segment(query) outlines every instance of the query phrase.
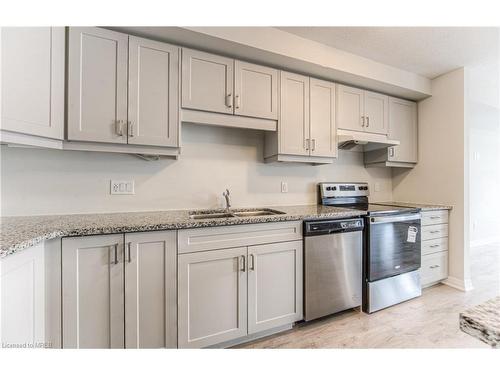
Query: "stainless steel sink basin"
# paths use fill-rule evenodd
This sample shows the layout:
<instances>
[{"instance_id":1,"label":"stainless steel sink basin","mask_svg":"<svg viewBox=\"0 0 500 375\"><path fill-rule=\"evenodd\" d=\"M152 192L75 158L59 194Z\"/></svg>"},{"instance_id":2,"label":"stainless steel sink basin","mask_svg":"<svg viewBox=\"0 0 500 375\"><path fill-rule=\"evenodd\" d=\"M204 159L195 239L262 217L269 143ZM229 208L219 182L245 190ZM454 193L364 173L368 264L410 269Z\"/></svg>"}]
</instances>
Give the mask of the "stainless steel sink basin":
<instances>
[{"instance_id":1,"label":"stainless steel sink basin","mask_svg":"<svg viewBox=\"0 0 500 375\"><path fill-rule=\"evenodd\" d=\"M283 212L271 210L269 209L262 209L264 210L246 211L236 211L235 210L234 215L238 217L245 217L260 216L264 216L275 215L284 214Z\"/></svg>"},{"instance_id":2,"label":"stainless steel sink basin","mask_svg":"<svg viewBox=\"0 0 500 375\"><path fill-rule=\"evenodd\" d=\"M229 212L222 211L220 212L209 212L211 213L203 212L193 212L190 214L190 218L195 220L218 219L226 218L247 217L265 216L276 215L284 214L284 212L263 208L265 209L257 209L253 210L249 209L245 210L232 210Z\"/></svg>"},{"instance_id":3,"label":"stainless steel sink basin","mask_svg":"<svg viewBox=\"0 0 500 375\"><path fill-rule=\"evenodd\" d=\"M235 217L233 214L229 213L207 213L205 214L193 214L189 216L191 217L189 218L197 220L196 219L200 220L205 219L211 219L226 218L230 218Z\"/></svg>"}]
</instances>

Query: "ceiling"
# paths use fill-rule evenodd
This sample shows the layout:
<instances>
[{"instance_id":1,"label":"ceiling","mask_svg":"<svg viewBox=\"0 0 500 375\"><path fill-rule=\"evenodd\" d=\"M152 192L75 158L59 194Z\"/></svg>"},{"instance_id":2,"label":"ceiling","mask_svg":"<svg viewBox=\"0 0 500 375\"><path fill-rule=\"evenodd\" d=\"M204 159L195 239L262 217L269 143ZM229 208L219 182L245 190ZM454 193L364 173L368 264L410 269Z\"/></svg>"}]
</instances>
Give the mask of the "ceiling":
<instances>
[{"instance_id":1,"label":"ceiling","mask_svg":"<svg viewBox=\"0 0 500 375\"><path fill-rule=\"evenodd\" d=\"M440 75L463 66L469 66L484 63L490 60L499 59L499 38L500 28L486 27L279 27L278 29L342 50L433 79Z\"/></svg>"}]
</instances>

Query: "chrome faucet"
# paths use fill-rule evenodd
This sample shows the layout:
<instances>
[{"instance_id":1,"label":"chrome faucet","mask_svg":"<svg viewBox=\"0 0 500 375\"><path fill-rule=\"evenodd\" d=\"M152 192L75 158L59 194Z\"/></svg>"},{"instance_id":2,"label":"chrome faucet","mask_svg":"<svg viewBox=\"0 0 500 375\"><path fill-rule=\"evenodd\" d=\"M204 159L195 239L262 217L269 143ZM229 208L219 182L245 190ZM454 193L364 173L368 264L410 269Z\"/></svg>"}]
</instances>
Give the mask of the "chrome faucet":
<instances>
[{"instance_id":1,"label":"chrome faucet","mask_svg":"<svg viewBox=\"0 0 500 375\"><path fill-rule=\"evenodd\" d=\"M229 211L231 206L230 201L230 194L229 189L225 189L227 190L224 193L223 191L223 195L226 201L226 211Z\"/></svg>"}]
</instances>

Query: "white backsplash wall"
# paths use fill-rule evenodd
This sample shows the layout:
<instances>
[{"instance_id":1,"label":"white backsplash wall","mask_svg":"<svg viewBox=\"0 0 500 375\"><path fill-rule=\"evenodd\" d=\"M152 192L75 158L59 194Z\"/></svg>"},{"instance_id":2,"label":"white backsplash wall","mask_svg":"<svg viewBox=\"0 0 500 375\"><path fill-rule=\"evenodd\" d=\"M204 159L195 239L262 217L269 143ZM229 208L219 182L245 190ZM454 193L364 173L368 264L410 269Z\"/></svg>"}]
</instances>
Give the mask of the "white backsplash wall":
<instances>
[{"instance_id":1,"label":"white backsplash wall","mask_svg":"<svg viewBox=\"0 0 500 375\"><path fill-rule=\"evenodd\" d=\"M305 164L273 163L266 165L263 161L263 133L259 131L213 127L189 124L182 127L182 153L179 160L145 161L130 155L89 152L46 150L1 147L1 216L45 214L140 211L221 207L222 203L222 193L226 188L230 188L233 207L308 204L316 203L316 183L323 181L369 182L371 191L371 201L392 200L392 183L390 168L364 168L362 152L340 151L338 159L332 165L316 166ZM110 179L123 180L135 180L135 195L110 195ZM288 182L288 193L281 193L281 181ZM375 184L381 189L376 193Z\"/></svg>"}]
</instances>

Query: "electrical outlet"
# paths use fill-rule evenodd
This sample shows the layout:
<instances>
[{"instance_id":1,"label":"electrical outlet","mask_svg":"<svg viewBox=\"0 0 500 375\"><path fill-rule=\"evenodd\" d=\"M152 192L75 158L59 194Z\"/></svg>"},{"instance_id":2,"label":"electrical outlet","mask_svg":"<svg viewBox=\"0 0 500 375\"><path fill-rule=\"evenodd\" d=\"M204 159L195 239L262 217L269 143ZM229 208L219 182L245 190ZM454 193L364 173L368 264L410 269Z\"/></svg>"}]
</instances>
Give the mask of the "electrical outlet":
<instances>
[{"instance_id":1,"label":"electrical outlet","mask_svg":"<svg viewBox=\"0 0 500 375\"><path fill-rule=\"evenodd\" d=\"M133 180L126 181L124 180L111 180L110 185L110 194L113 195L134 195L135 193L135 185L134 187L135 181Z\"/></svg>"},{"instance_id":2,"label":"electrical outlet","mask_svg":"<svg viewBox=\"0 0 500 375\"><path fill-rule=\"evenodd\" d=\"M283 181L281 183L281 192L284 193L288 193L288 186L287 182Z\"/></svg>"}]
</instances>

